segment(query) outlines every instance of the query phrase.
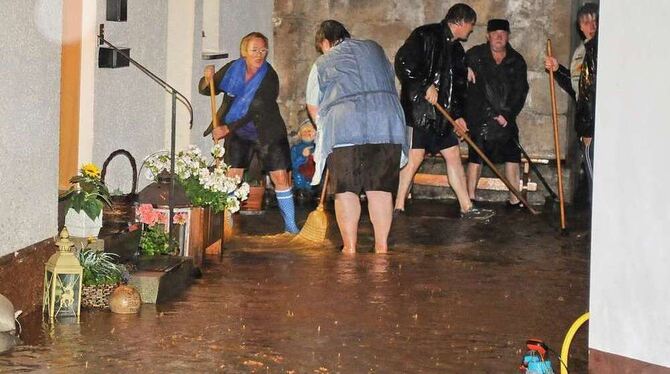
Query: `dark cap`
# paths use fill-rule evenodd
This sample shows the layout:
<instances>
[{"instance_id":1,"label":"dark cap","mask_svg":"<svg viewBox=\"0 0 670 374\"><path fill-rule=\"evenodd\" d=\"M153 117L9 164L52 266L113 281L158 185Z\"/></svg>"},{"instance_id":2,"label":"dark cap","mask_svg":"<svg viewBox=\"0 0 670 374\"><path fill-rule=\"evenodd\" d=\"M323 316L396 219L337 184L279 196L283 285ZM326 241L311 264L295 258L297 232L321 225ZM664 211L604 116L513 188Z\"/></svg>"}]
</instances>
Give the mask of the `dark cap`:
<instances>
[{"instance_id":1,"label":"dark cap","mask_svg":"<svg viewBox=\"0 0 670 374\"><path fill-rule=\"evenodd\" d=\"M505 31L510 32L509 22L507 20L503 19L491 19L488 21L487 28L487 32L491 32L501 30Z\"/></svg>"}]
</instances>

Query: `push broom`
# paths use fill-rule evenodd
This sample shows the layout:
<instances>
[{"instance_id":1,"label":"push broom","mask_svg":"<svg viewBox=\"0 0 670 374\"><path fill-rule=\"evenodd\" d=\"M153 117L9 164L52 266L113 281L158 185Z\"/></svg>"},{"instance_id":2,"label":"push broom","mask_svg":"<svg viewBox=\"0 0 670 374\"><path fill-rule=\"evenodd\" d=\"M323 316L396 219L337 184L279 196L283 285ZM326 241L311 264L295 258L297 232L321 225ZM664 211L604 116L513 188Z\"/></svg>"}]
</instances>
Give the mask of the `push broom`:
<instances>
[{"instance_id":1,"label":"push broom","mask_svg":"<svg viewBox=\"0 0 670 374\"><path fill-rule=\"evenodd\" d=\"M322 243L326 238L328 226L328 217L324 209L324 204L328 182L329 176L329 172L327 168L322 185L322 188L319 203L316 209L308 215L308 217L300 232L291 241L291 243L306 243L304 242L313 243Z\"/></svg>"}]
</instances>

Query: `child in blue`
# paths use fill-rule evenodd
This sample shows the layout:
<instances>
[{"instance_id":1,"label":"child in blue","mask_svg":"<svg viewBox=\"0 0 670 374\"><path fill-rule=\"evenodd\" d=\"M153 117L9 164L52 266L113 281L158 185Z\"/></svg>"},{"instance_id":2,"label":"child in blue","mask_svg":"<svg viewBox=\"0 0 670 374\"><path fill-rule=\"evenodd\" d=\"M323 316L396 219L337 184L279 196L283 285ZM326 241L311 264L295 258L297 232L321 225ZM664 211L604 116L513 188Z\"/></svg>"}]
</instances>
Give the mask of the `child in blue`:
<instances>
[{"instance_id":1,"label":"child in blue","mask_svg":"<svg viewBox=\"0 0 670 374\"><path fill-rule=\"evenodd\" d=\"M291 147L292 177L297 196L301 196L307 198L311 197L312 190L311 181L315 171L315 163L313 159L313 153L315 145L314 140L315 140L316 132L314 127L308 119L301 124L298 132L299 142Z\"/></svg>"}]
</instances>

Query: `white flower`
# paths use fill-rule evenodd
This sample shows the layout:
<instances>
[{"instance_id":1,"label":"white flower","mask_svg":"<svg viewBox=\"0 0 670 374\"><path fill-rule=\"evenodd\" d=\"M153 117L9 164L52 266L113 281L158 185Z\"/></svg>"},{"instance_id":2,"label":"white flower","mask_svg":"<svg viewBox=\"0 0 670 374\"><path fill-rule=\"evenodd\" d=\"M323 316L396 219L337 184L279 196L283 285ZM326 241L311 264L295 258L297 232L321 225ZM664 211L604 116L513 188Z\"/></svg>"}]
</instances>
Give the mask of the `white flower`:
<instances>
[{"instance_id":1,"label":"white flower","mask_svg":"<svg viewBox=\"0 0 670 374\"><path fill-rule=\"evenodd\" d=\"M229 197L226 202L227 209L232 213L239 211L240 207L240 201L237 199L233 197Z\"/></svg>"},{"instance_id":2,"label":"white flower","mask_svg":"<svg viewBox=\"0 0 670 374\"><path fill-rule=\"evenodd\" d=\"M245 182L240 185L237 189L234 194L238 199L242 201L247 199L249 192L249 187L248 183Z\"/></svg>"},{"instance_id":3,"label":"white flower","mask_svg":"<svg viewBox=\"0 0 670 374\"><path fill-rule=\"evenodd\" d=\"M223 157L225 153L225 149L221 143L218 143L214 145L211 150L211 154L215 159L219 159Z\"/></svg>"}]
</instances>

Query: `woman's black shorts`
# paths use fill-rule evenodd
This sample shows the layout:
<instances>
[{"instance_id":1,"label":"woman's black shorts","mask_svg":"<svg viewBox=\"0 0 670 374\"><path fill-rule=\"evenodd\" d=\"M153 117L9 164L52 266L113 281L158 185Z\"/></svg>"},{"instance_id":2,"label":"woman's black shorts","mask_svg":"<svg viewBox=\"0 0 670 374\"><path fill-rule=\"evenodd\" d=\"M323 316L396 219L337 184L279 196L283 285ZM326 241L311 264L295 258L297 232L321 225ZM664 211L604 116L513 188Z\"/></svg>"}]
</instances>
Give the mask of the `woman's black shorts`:
<instances>
[{"instance_id":1,"label":"woman's black shorts","mask_svg":"<svg viewBox=\"0 0 670 374\"><path fill-rule=\"evenodd\" d=\"M336 193L352 192L358 194L364 191L381 191L395 193L398 187L401 151L401 145L395 144L366 144L334 148L327 161L327 166L330 172L329 188L331 192Z\"/></svg>"},{"instance_id":2,"label":"woman's black shorts","mask_svg":"<svg viewBox=\"0 0 670 374\"><path fill-rule=\"evenodd\" d=\"M288 140L285 138L280 139L271 144L264 144L258 141L251 141L243 139L233 133L230 137L226 138L224 145L225 149L224 160L231 168L248 168L255 152L260 162L263 171L287 170L291 170L291 161Z\"/></svg>"}]
</instances>

